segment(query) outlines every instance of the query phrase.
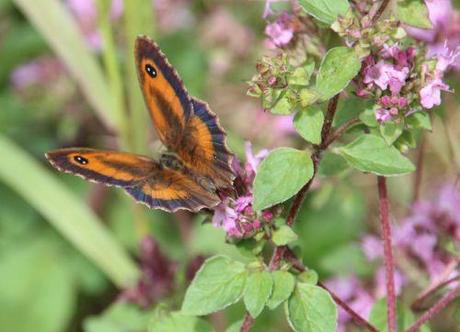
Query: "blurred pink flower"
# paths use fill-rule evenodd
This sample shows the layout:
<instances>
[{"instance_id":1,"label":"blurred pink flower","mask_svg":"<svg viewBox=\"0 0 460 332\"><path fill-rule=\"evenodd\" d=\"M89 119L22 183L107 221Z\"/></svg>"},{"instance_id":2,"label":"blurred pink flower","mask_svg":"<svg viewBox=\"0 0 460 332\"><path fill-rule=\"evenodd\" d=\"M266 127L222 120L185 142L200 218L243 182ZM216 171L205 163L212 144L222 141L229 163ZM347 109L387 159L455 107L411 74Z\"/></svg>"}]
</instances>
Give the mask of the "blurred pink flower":
<instances>
[{"instance_id":1,"label":"blurred pink flower","mask_svg":"<svg viewBox=\"0 0 460 332\"><path fill-rule=\"evenodd\" d=\"M408 258L414 259L415 263L433 279L442 272L453 258L446 249L442 248L440 239L444 237L456 241L460 241L460 194L457 188L451 185L445 185L439 192L437 198L431 201L419 201L412 206L411 213L397 225L394 227L393 236L393 244L396 250L405 253ZM368 235L362 239L362 248L368 259L372 261L383 258L383 249L380 241L376 236ZM404 281L404 276L401 274L401 285ZM383 290L385 286L381 286Z\"/></svg>"},{"instance_id":2,"label":"blurred pink flower","mask_svg":"<svg viewBox=\"0 0 460 332\"><path fill-rule=\"evenodd\" d=\"M265 33L271 42L277 47L282 47L288 44L292 39L294 35L294 31L290 25L290 14L284 11L276 21L272 23L267 25L265 29Z\"/></svg>"},{"instance_id":3,"label":"blurred pink flower","mask_svg":"<svg viewBox=\"0 0 460 332\"><path fill-rule=\"evenodd\" d=\"M366 319L368 318L372 307L375 301L375 299L364 287L361 281L356 276L349 276L345 277L335 277L330 279L325 282L326 286L345 302L357 313L362 317ZM350 315L339 306L338 332L346 332L346 324L351 321Z\"/></svg>"},{"instance_id":4,"label":"blurred pink flower","mask_svg":"<svg viewBox=\"0 0 460 332\"><path fill-rule=\"evenodd\" d=\"M156 22L160 30L168 33L172 33L181 29L187 28L191 26L195 23L195 19L192 12L192 2L187 0L152 0L153 6L155 10L155 16Z\"/></svg>"},{"instance_id":5,"label":"blurred pink flower","mask_svg":"<svg viewBox=\"0 0 460 332\"><path fill-rule=\"evenodd\" d=\"M460 46L460 12L454 9L450 0L425 0L429 12L429 16L433 26L433 29L420 29L407 26L405 28L409 35L417 39L427 43L427 59L442 54L444 51L446 46L451 49L455 49ZM452 64L456 70L460 70L460 62L456 62Z\"/></svg>"},{"instance_id":6,"label":"blurred pink flower","mask_svg":"<svg viewBox=\"0 0 460 332\"><path fill-rule=\"evenodd\" d=\"M40 85L44 86L56 80L59 76L63 74L64 69L60 61L53 57L43 56L25 64L23 64L14 69L10 75L10 80L14 88L21 90L33 85Z\"/></svg>"},{"instance_id":7,"label":"blurred pink flower","mask_svg":"<svg viewBox=\"0 0 460 332\"><path fill-rule=\"evenodd\" d=\"M99 51L102 47L102 40L98 28L98 13L95 0L65 0L68 6L75 16L86 39L89 46L94 50ZM110 16L112 20L117 20L123 14L123 0L112 0Z\"/></svg>"},{"instance_id":8,"label":"blurred pink flower","mask_svg":"<svg viewBox=\"0 0 460 332\"><path fill-rule=\"evenodd\" d=\"M147 236L140 242L140 261L141 275L137 284L132 288L123 290L120 296L121 299L138 305L146 309L173 290L177 264L173 262L166 256L162 252L158 244L153 237Z\"/></svg>"}]
</instances>

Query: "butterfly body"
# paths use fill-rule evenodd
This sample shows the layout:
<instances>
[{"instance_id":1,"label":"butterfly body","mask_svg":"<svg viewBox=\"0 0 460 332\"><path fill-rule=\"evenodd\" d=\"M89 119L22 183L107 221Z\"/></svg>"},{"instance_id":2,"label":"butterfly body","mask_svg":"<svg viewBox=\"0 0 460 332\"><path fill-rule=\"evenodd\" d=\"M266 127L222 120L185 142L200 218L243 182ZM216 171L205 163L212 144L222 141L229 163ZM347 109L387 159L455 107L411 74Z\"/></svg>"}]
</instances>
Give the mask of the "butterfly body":
<instances>
[{"instance_id":1,"label":"butterfly body","mask_svg":"<svg viewBox=\"0 0 460 332\"><path fill-rule=\"evenodd\" d=\"M135 49L135 56L139 80L146 104L159 138L168 150L157 161L147 157L124 152L79 148L61 149L49 152L46 156L52 165L59 170L77 175L91 181L122 187L136 200L150 207L171 211L182 209L194 211L215 206L220 202L219 192L231 189L234 176L230 165L232 156L225 144L225 132L221 127L215 114L211 112L207 104L189 95L178 75L155 43L146 37L137 37Z\"/></svg>"}]
</instances>

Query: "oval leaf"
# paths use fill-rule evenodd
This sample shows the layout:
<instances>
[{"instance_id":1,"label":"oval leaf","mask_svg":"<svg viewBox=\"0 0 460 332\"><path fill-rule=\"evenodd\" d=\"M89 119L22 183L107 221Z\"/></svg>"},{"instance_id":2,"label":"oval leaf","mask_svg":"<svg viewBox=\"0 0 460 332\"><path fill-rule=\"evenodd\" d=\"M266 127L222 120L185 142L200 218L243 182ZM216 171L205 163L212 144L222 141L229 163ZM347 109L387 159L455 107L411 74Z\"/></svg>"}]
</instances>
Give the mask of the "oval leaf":
<instances>
[{"instance_id":1,"label":"oval leaf","mask_svg":"<svg viewBox=\"0 0 460 332\"><path fill-rule=\"evenodd\" d=\"M174 312L158 319L152 319L150 323L148 331L151 332L159 332L157 331L166 332L213 332L214 330L210 324L204 320L196 317L191 316L187 316L179 312Z\"/></svg>"},{"instance_id":2,"label":"oval leaf","mask_svg":"<svg viewBox=\"0 0 460 332\"><path fill-rule=\"evenodd\" d=\"M317 77L316 86L317 91L321 94L321 100L327 100L329 99L344 89L349 83L358 73L361 67L361 63L357 55L353 49L345 47L336 47L329 50L323 59L319 69L319 72Z\"/></svg>"},{"instance_id":3,"label":"oval leaf","mask_svg":"<svg viewBox=\"0 0 460 332\"><path fill-rule=\"evenodd\" d=\"M298 238L297 234L292 230L292 228L286 225L282 225L272 233L272 241L278 246L282 246L294 241Z\"/></svg>"},{"instance_id":4,"label":"oval leaf","mask_svg":"<svg viewBox=\"0 0 460 332\"><path fill-rule=\"evenodd\" d=\"M348 0L300 0L299 3L306 12L320 21L328 24L332 24L336 19L338 15L345 15L349 7Z\"/></svg>"},{"instance_id":5,"label":"oval leaf","mask_svg":"<svg viewBox=\"0 0 460 332\"><path fill-rule=\"evenodd\" d=\"M338 152L354 167L364 172L368 172L384 176L392 176L406 174L414 171L415 167L409 159L405 157L393 146L388 146L386 142L380 137L373 135L363 135L347 145L338 149Z\"/></svg>"},{"instance_id":6,"label":"oval leaf","mask_svg":"<svg viewBox=\"0 0 460 332\"><path fill-rule=\"evenodd\" d=\"M254 209L258 211L282 202L288 199L298 192L302 187L313 175L313 165L309 152L288 148L280 148L272 151L261 163L258 169L254 182Z\"/></svg>"},{"instance_id":7,"label":"oval leaf","mask_svg":"<svg viewBox=\"0 0 460 332\"><path fill-rule=\"evenodd\" d=\"M238 301L242 296L247 276L244 264L234 261L227 257L223 256L215 256L205 261L205 262L199 270L186 292L181 311L186 314L197 315L205 315L222 309Z\"/></svg>"},{"instance_id":8,"label":"oval leaf","mask_svg":"<svg viewBox=\"0 0 460 332\"><path fill-rule=\"evenodd\" d=\"M337 327L337 308L332 298L328 292L318 286L302 283L298 283L294 292L286 304L288 322L294 331L303 332L335 332Z\"/></svg>"},{"instance_id":9,"label":"oval leaf","mask_svg":"<svg viewBox=\"0 0 460 332\"><path fill-rule=\"evenodd\" d=\"M394 121L387 121L389 122L382 123L380 126L380 133L388 145L392 145L401 135L403 133L404 127L404 123L401 121L398 123Z\"/></svg>"},{"instance_id":10,"label":"oval leaf","mask_svg":"<svg viewBox=\"0 0 460 332\"><path fill-rule=\"evenodd\" d=\"M247 310L253 318L256 318L262 311L267 301L270 296L272 291L273 283L272 277L270 273L266 271L260 271L249 274L246 285L244 296L244 302Z\"/></svg>"},{"instance_id":11,"label":"oval leaf","mask_svg":"<svg viewBox=\"0 0 460 332\"><path fill-rule=\"evenodd\" d=\"M424 29L430 29L433 27L429 17L428 9L426 5L423 0L405 0L401 1L398 1L396 5L396 15L398 19L402 22L412 26Z\"/></svg>"},{"instance_id":12,"label":"oval leaf","mask_svg":"<svg viewBox=\"0 0 460 332\"><path fill-rule=\"evenodd\" d=\"M280 271L280 270L272 272L273 288L271 296L267 302L267 306L272 310L276 308L278 305L287 300L292 293L294 289L295 285L295 277L290 273L286 271Z\"/></svg>"},{"instance_id":13,"label":"oval leaf","mask_svg":"<svg viewBox=\"0 0 460 332\"><path fill-rule=\"evenodd\" d=\"M294 126L298 133L307 141L314 144L321 144L321 133L324 120L324 115L320 108L316 106L310 106L305 110L297 113L294 119Z\"/></svg>"}]
</instances>

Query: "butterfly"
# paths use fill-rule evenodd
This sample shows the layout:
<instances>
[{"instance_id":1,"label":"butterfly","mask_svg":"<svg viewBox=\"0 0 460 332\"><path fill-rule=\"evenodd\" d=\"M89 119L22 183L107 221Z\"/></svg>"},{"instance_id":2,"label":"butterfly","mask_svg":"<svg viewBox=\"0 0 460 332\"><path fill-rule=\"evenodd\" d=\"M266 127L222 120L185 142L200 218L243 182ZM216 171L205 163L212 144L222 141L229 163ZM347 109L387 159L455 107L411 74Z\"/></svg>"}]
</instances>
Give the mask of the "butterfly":
<instances>
[{"instance_id":1,"label":"butterfly","mask_svg":"<svg viewBox=\"0 0 460 332\"><path fill-rule=\"evenodd\" d=\"M226 146L226 135L215 114L211 111L206 103L190 96L178 74L168 61L156 43L144 36L138 36L135 43L135 63L142 92L154 126L161 141L168 151L162 154L157 161L145 156L124 152L83 148L66 148L51 151L45 154L52 166L61 171L74 174L90 181L121 187L137 201L145 204L149 207L172 212L182 209L193 211L216 206L221 200L219 194L231 188L235 176L231 166L232 154Z\"/></svg>"}]
</instances>

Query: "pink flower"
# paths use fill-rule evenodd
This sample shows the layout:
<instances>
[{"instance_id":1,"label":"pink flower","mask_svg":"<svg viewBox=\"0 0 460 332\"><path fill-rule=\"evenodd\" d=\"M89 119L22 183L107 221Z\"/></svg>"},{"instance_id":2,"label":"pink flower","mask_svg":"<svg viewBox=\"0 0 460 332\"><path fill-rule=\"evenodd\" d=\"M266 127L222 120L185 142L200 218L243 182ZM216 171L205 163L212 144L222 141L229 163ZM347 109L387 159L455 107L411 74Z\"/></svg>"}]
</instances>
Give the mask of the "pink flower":
<instances>
[{"instance_id":1,"label":"pink flower","mask_svg":"<svg viewBox=\"0 0 460 332\"><path fill-rule=\"evenodd\" d=\"M261 220L257 219L255 212L252 207L253 199L252 190L252 186L258 166L262 159L268 155L268 151L264 149L254 155L251 143L247 142L245 147L246 151L246 162L243 168L235 157L233 161L233 168L244 187L240 189L243 191L238 198L226 197L214 210L214 214L212 220L212 224L216 227L224 229L228 237L242 238L251 235L262 227ZM262 219L267 222L273 218L273 214L269 211L262 211Z\"/></svg>"},{"instance_id":2,"label":"pink flower","mask_svg":"<svg viewBox=\"0 0 460 332\"><path fill-rule=\"evenodd\" d=\"M273 43L276 47L282 47L288 44L292 39L294 35L294 31L289 25L289 14L285 11L276 21L266 26L265 33Z\"/></svg>"},{"instance_id":3,"label":"pink flower","mask_svg":"<svg viewBox=\"0 0 460 332\"><path fill-rule=\"evenodd\" d=\"M450 91L448 85L443 82L440 78L436 78L430 81L420 91L421 105L425 108L430 109L437 105L441 105L441 91Z\"/></svg>"},{"instance_id":4,"label":"pink flower","mask_svg":"<svg viewBox=\"0 0 460 332\"><path fill-rule=\"evenodd\" d=\"M260 151L255 155L253 154L252 149L252 145L248 140L245 144L246 164L245 168L247 173L247 175L251 175L251 183L255 174L258 166L261 161L267 156L269 152L267 149L263 149Z\"/></svg>"},{"instance_id":5,"label":"pink flower","mask_svg":"<svg viewBox=\"0 0 460 332\"><path fill-rule=\"evenodd\" d=\"M425 29L415 28L410 26L406 26L405 28L409 35L410 35L417 39L428 42L433 42L439 32L446 29L451 19L451 15L453 11L452 5L450 0L425 0L429 13L429 17L432 23L433 27L432 29Z\"/></svg>"},{"instance_id":6,"label":"pink flower","mask_svg":"<svg viewBox=\"0 0 460 332\"><path fill-rule=\"evenodd\" d=\"M373 261L379 258L383 257L383 250L382 246L380 238L379 240L376 236L370 235L366 235L362 240L362 248L368 260Z\"/></svg>"},{"instance_id":7,"label":"pink flower","mask_svg":"<svg viewBox=\"0 0 460 332\"><path fill-rule=\"evenodd\" d=\"M389 87L391 92L395 94L399 93L407 78L409 73L409 68L405 67L397 69L395 65L387 63L381 60L375 65L370 67L367 71L363 82L367 84L374 83L383 90L385 90Z\"/></svg>"},{"instance_id":8,"label":"pink flower","mask_svg":"<svg viewBox=\"0 0 460 332\"><path fill-rule=\"evenodd\" d=\"M14 69L10 76L11 83L16 88L21 90L33 85L38 85L45 86L51 84L57 80L60 76L64 74L64 69L61 63L54 57L43 56L25 64L21 65Z\"/></svg>"},{"instance_id":9,"label":"pink flower","mask_svg":"<svg viewBox=\"0 0 460 332\"><path fill-rule=\"evenodd\" d=\"M456 49L460 44L460 12L454 9L450 0L424 0L428 8L430 19L433 25L433 29L421 29L410 27L405 27L407 33L416 39L421 40L427 43L427 59L443 53L447 45L450 49ZM458 62L452 64L456 70L460 70L460 63Z\"/></svg>"},{"instance_id":10,"label":"pink flower","mask_svg":"<svg viewBox=\"0 0 460 332\"><path fill-rule=\"evenodd\" d=\"M95 0L66 0L68 6L75 16L86 39L90 47L95 50L100 50L102 47L102 40L98 28L98 12ZM112 0L111 7L111 19L116 20L123 14L123 0Z\"/></svg>"},{"instance_id":11,"label":"pink flower","mask_svg":"<svg viewBox=\"0 0 460 332\"><path fill-rule=\"evenodd\" d=\"M376 119L379 123L383 123L392 120L394 116L398 115L398 109L394 107L393 107L389 109L381 108L376 110L375 115Z\"/></svg>"},{"instance_id":12,"label":"pink flower","mask_svg":"<svg viewBox=\"0 0 460 332\"><path fill-rule=\"evenodd\" d=\"M374 297L365 289L361 281L354 276L348 276L346 277L337 277L327 280L325 283L328 288L336 294L352 308L356 312L361 316L366 319L368 318L372 307L375 301ZM345 332L347 323L351 321L350 315L340 307L339 308L338 328L337 331L341 332Z\"/></svg>"},{"instance_id":13,"label":"pink flower","mask_svg":"<svg viewBox=\"0 0 460 332\"><path fill-rule=\"evenodd\" d=\"M460 59L460 46L455 48L454 50L450 50L447 45L447 43L445 43L443 49L436 56L436 57L438 61L436 65L436 71L438 75L441 75L445 73L449 67L450 66L458 63L457 59Z\"/></svg>"}]
</instances>

